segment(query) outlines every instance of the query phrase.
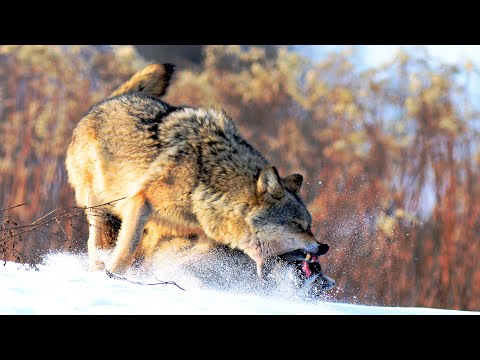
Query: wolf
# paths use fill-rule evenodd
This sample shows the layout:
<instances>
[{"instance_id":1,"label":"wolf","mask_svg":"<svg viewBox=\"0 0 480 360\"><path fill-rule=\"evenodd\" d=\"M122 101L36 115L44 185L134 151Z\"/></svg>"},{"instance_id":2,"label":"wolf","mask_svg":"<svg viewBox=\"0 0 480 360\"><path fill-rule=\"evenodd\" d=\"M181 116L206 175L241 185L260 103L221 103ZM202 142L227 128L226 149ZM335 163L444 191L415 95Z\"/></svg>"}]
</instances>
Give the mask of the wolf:
<instances>
[{"instance_id":1,"label":"wolf","mask_svg":"<svg viewBox=\"0 0 480 360\"><path fill-rule=\"evenodd\" d=\"M222 109L171 105L162 100L174 72L174 66L170 64L152 64L139 72L119 87L106 99L94 105L74 128L65 163L69 182L74 190L77 205L85 207L89 224L88 253L90 271L107 269L111 273L123 274L132 263L132 257L139 259L152 258L153 251L175 239L184 239L170 246L183 246L194 243L197 249L210 249L218 245L241 252L254 262L258 277L264 280L276 258L295 265L305 279L313 274L321 290L335 287L335 281L321 272L318 258L329 250L329 246L317 240L312 231L312 218L299 193L303 180L301 173L281 177L275 166L241 136L233 120ZM104 264L99 260L98 251L102 246L113 246L108 259ZM93 212L92 208L109 202L107 213L99 220Z\"/></svg>"}]
</instances>

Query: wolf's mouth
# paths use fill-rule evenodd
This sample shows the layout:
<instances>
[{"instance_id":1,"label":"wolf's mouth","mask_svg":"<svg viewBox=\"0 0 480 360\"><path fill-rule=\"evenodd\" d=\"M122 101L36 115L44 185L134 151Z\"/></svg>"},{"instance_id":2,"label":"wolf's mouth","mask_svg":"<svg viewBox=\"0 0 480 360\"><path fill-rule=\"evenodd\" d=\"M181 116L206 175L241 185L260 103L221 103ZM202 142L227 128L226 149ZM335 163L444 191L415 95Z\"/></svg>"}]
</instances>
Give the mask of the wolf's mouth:
<instances>
[{"instance_id":1,"label":"wolf's mouth","mask_svg":"<svg viewBox=\"0 0 480 360\"><path fill-rule=\"evenodd\" d=\"M316 253L307 252L303 250L300 249L296 250L280 255L280 257L284 260L289 262L298 260L302 261L304 260L310 262L318 262L318 258L322 255L324 255L328 250L329 246L326 244L322 244L318 252Z\"/></svg>"},{"instance_id":2,"label":"wolf's mouth","mask_svg":"<svg viewBox=\"0 0 480 360\"><path fill-rule=\"evenodd\" d=\"M321 244L317 253L311 253L300 249L289 252L284 254L280 256L281 259L289 263L293 263L301 266L301 269L307 279L313 274L317 274L321 271L321 267L319 261L320 256L328 252L329 248L328 244Z\"/></svg>"}]
</instances>

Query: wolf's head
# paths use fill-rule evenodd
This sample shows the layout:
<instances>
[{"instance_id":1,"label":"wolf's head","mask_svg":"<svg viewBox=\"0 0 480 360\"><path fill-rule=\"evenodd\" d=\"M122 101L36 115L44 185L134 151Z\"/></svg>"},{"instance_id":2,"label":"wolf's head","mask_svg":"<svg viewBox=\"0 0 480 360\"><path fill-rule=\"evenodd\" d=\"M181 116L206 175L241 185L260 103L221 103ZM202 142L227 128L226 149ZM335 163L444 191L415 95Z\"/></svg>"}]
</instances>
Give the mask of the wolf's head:
<instances>
[{"instance_id":1,"label":"wolf's head","mask_svg":"<svg viewBox=\"0 0 480 360\"><path fill-rule=\"evenodd\" d=\"M284 177L280 177L276 168L268 164L261 172L258 178L256 189L257 205L247 216L245 220L250 228L250 240L243 249L256 262L258 275L264 278L264 263L268 258L283 256L291 262L300 261L306 261L310 263L313 258L315 263L319 257L327 252L329 248L327 244L320 243L315 237L312 231L312 218L304 203L299 195L299 191L302 184L303 178L299 173Z\"/></svg>"}]
</instances>

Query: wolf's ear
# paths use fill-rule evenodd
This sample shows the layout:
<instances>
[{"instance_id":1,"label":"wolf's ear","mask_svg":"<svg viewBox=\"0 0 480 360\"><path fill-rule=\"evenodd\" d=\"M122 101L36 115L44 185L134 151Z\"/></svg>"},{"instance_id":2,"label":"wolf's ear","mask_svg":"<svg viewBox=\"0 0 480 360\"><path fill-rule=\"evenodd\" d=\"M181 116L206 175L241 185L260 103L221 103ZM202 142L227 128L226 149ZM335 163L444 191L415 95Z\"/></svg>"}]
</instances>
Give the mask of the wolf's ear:
<instances>
[{"instance_id":1,"label":"wolf's ear","mask_svg":"<svg viewBox=\"0 0 480 360\"><path fill-rule=\"evenodd\" d=\"M299 191L303 181L303 176L300 174L293 174L282 178L282 181L286 189L292 193L296 193Z\"/></svg>"},{"instance_id":2,"label":"wolf's ear","mask_svg":"<svg viewBox=\"0 0 480 360\"><path fill-rule=\"evenodd\" d=\"M275 199L281 199L284 195L284 189L281 183L281 181L277 170L274 166L268 165L261 171L257 183L257 192L261 195L268 194Z\"/></svg>"},{"instance_id":3,"label":"wolf's ear","mask_svg":"<svg viewBox=\"0 0 480 360\"><path fill-rule=\"evenodd\" d=\"M131 92L141 92L151 96L160 97L165 94L170 82L173 73L175 69L174 65L170 64L151 64L134 74L131 78L116 89L110 96L115 96Z\"/></svg>"}]
</instances>

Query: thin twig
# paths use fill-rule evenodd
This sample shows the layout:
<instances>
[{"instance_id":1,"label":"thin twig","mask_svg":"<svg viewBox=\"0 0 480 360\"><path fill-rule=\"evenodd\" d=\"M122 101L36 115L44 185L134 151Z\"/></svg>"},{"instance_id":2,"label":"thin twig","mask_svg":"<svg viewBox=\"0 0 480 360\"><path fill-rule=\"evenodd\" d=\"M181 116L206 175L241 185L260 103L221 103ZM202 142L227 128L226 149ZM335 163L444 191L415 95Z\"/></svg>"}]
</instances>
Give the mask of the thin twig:
<instances>
[{"instance_id":1,"label":"thin twig","mask_svg":"<svg viewBox=\"0 0 480 360\"><path fill-rule=\"evenodd\" d=\"M74 207L70 210L66 209L65 208L63 213L52 218L39 223L36 223L40 220L60 209L53 210L44 216L36 220L32 223L27 225L22 225L11 227L9 227L9 230L17 230L26 228L26 230L13 234L2 239L3 240L7 240L21 235L27 232L32 231L40 227L44 226L53 222L54 221L60 221L57 219L67 220L79 215L87 209L96 209L103 206L111 205L116 202L125 198L114 200L109 202L89 207L79 208L81 207Z\"/></svg>"},{"instance_id":2,"label":"thin twig","mask_svg":"<svg viewBox=\"0 0 480 360\"><path fill-rule=\"evenodd\" d=\"M33 225L39 221L43 219L59 209L57 209L59 208L55 209L46 214L38 219L32 222L31 225Z\"/></svg>"},{"instance_id":3,"label":"thin twig","mask_svg":"<svg viewBox=\"0 0 480 360\"><path fill-rule=\"evenodd\" d=\"M176 282L172 281L166 281L156 280L160 282L156 283L145 283L138 281L133 281L121 276L114 274L111 272L107 270L105 270L107 275L111 278L118 280L123 280L134 284L151 286L154 285L173 285L177 286L180 290L186 291L186 290L179 286Z\"/></svg>"},{"instance_id":4,"label":"thin twig","mask_svg":"<svg viewBox=\"0 0 480 360\"><path fill-rule=\"evenodd\" d=\"M62 226L56 217L54 219L56 220L62 231L65 236L66 241L68 241L68 237Z\"/></svg>"},{"instance_id":5,"label":"thin twig","mask_svg":"<svg viewBox=\"0 0 480 360\"><path fill-rule=\"evenodd\" d=\"M0 210L1 211L5 211L10 210L14 208L22 206L27 204L29 203L21 203L23 204L16 205L9 208L1 209Z\"/></svg>"},{"instance_id":6,"label":"thin twig","mask_svg":"<svg viewBox=\"0 0 480 360\"><path fill-rule=\"evenodd\" d=\"M79 215L86 215L88 222L90 226L97 226L92 223L99 222L91 217L104 217L108 210L104 209L105 206L114 206L115 203L124 199L125 197L108 202L88 207L57 208L40 217L29 224L18 224L9 217L0 219L0 254L5 262L6 253L10 253L16 260L24 262L28 259L15 249L18 240L22 242L22 234L29 233L35 231L44 234L48 234L42 230L45 227L49 227L56 221L62 232L52 229L48 233L50 235L61 237L68 241L68 237L64 228L61 222L69 222L74 230L73 220L77 220L81 223L86 223L84 219L79 219ZM10 210L27 204L29 203L25 202L5 209L0 209L0 212ZM14 240L10 244L11 239Z\"/></svg>"}]
</instances>

